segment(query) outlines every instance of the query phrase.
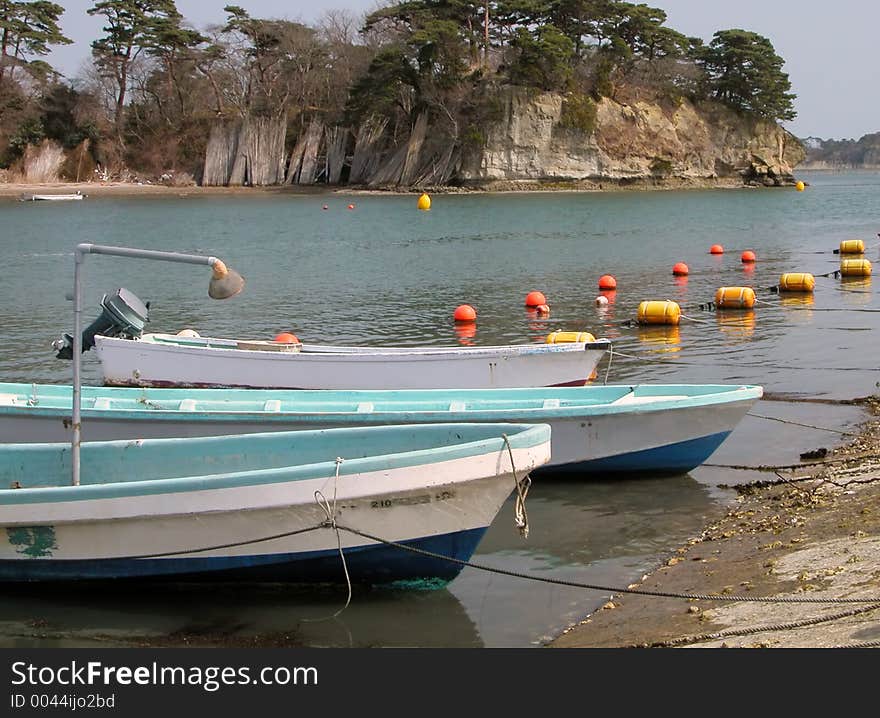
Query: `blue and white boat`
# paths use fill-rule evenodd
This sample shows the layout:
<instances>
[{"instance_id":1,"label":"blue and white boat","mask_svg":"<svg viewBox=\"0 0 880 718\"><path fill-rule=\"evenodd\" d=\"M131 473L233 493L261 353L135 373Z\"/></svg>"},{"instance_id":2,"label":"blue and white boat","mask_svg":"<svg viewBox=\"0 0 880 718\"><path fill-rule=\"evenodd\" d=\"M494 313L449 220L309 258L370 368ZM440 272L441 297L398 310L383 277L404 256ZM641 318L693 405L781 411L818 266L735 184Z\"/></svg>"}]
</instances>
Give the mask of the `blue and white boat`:
<instances>
[{"instance_id":1,"label":"blue and white boat","mask_svg":"<svg viewBox=\"0 0 880 718\"><path fill-rule=\"evenodd\" d=\"M386 544L391 541L464 561L470 558L483 534L519 482L550 457L550 428L545 425L475 424L432 424L268 433L197 438L91 442L81 445L81 482L71 484L71 445L0 443L0 583L121 579L308 581L345 582L346 572L355 581L385 582L400 579L452 579L462 565Z\"/></svg>"},{"instance_id":2,"label":"blue and white boat","mask_svg":"<svg viewBox=\"0 0 880 718\"><path fill-rule=\"evenodd\" d=\"M583 474L641 473L664 474L685 473L704 462L726 438L763 393L761 386L637 384L538 389L351 391L314 390L168 389L82 386L83 441L298 430L350 426L460 422L546 423L552 427L552 457L546 468L571 470ZM0 434L4 441L70 441L71 386L0 383Z\"/></svg>"}]
</instances>

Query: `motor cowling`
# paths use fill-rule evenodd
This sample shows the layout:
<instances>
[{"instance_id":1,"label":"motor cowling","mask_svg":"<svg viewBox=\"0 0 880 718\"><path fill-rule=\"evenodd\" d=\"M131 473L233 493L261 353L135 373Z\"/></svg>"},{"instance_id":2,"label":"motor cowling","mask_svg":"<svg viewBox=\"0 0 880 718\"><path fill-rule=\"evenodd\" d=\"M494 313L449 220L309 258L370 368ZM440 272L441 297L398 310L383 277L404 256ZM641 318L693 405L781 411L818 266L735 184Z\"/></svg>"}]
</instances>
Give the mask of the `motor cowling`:
<instances>
[{"instance_id":1,"label":"motor cowling","mask_svg":"<svg viewBox=\"0 0 880 718\"><path fill-rule=\"evenodd\" d=\"M87 351L95 346L94 336L98 335L127 338L138 338L142 335L146 322L148 322L149 302L143 303L136 295L124 288L119 288L113 294L104 294L100 305L103 312L82 333L82 352ZM53 342L53 347L57 350L56 359L73 359L73 337L69 334L64 334L62 338Z\"/></svg>"}]
</instances>

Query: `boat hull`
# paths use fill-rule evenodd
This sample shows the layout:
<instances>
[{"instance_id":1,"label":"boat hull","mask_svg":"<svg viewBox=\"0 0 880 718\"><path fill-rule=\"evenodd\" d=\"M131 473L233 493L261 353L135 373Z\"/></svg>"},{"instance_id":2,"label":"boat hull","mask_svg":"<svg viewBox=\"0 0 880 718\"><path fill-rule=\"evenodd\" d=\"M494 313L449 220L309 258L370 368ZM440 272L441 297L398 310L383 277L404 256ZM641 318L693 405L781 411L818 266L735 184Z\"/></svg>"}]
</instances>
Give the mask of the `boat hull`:
<instances>
[{"instance_id":1,"label":"boat hull","mask_svg":"<svg viewBox=\"0 0 880 718\"><path fill-rule=\"evenodd\" d=\"M406 459L401 453L369 458L367 470L360 470L361 459L345 459L347 441L334 448L344 456L337 477L335 460L293 469L282 467L173 479L81 486L8 489L0 492L0 582L154 579L197 580L346 581L373 582L454 578L515 487L514 472L519 480L550 457L549 428L536 426L542 434L524 438L523 427L497 428L497 437L483 446L445 446L441 460L430 460L426 450ZM259 457L262 445L291 434L262 434L243 437L164 441L170 452L179 450L181 441L193 444L207 462L224 466L250 451ZM120 442L120 456L109 460L113 471L135 466L147 441ZM39 475L45 465L6 444L0 450L3 465L25 462ZM84 476L108 456L92 457L103 444L83 444ZM234 453L217 456L213 453L224 438L237 441ZM390 542L436 552L452 561L410 552ZM499 437L510 430L513 470L507 445ZM301 444L320 432L308 432L291 440ZM5 486L19 469L0 473ZM449 429L448 442L469 429ZM345 437L360 430L340 430Z\"/></svg>"},{"instance_id":2,"label":"boat hull","mask_svg":"<svg viewBox=\"0 0 880 718\"><path fill-rule=\"evenodd\" d=\"M604 340L591 343L515 345L501 347L384 349L315 347L304 345L300 352L260 351L174 339L153 341L147 334L143 341L99 336L95 340L104 383L111 386L280 388L299 389L350 390L536 387L541 386L583 386L611 344Z\"/></svg>"},{"instance_id":3,"label":"boat hull","mask_svg":"<svg viewBox=\"0 0 880 718\"><path fill-rule=\"evenodd\" d=\"M94 387L83 388L83 436L85 441L178 436L202 436L339 427L442 422L482 422L545 423L551 426L552 457L540 472L565 470L585 475L685 473L706 461L762 395L760 387L653 385L648 388L621 386L531 390L387 392L276 392L248 390L148 390ZM69 406L70 387L43 387L36 391L36 406L27 406L27 385L0 385L0 434L12 441L70 441L69 411L51 407Z\"/></svg>"}]
</instances>

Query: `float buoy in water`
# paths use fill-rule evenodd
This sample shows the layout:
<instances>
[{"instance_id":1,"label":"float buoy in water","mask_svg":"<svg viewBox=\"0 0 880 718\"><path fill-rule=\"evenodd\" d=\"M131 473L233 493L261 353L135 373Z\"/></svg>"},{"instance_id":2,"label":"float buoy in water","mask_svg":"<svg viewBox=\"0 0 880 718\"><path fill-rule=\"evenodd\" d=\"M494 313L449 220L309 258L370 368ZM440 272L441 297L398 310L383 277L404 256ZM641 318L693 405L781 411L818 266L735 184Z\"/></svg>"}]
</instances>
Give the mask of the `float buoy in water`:
<instances>
[{"instance_id":1,"label":"float buoy in water","mask_svg":"<svg viewBox=\"0 0 880 718\"><path fill-rule=\"evenodd\" d=\"M754 263L756 260L756 256L753 250L746 250L742 252L741 259L742 263Z\"/></svg>"},{"instance_id":2,"label":"float buoy in water","mask_svg":"<svg viewBox=\"0 0 880 718\"><path fill-rule=\"evenodd\" d=\"M797 181L795 185L796 190L800 192L804 191L805 187L805 183L802 181Z\"/></svg>"},{"instance_id":3,"label":"float buoy in water","mask_svg":"<svg viewBox=\"0 0 880 718\"><path fill-rule=\"evenodd\" d=\"M278 334L274 338L274 342L279 343L288 344L299 343L299 339L293 334L289 332L283 332Z\"/></svg>"},{"instance_id":4,"label":"float buoy in water","mask_svg":"<svg viewBox=\"0 0 880 718\"><path fill-rule=\"evenodd\" d=\"M815 287L815 278L813 274L809 273L786 273L781 275L778 287L780 292L813 292Z\"/></svg>"},{"instance_id":5,"label":"float buoy in water","mask_svg":"<svg viewBox=\"0 0 880 718\"><path fill-rule=\"evenodd\" d=\"M661 301L644 301L639 304L637 312L637 320L639 324L679 325L681 314L680 306L676 302L669 300L663 300Z\"/></svg>"},{"instance_id":6,"label":"float buoy in water","mask_svg":"<svg viewBox=\"0 0 880 718\"><path fill-rule=\"evenodd\" d=\"M852 240L845 240L840 242L839 251L840 254L863 254L865 250L865 246L863 240L859 239Z\"/></svg>"},{"instance_id":7,"label":"float buoy in water","mask_svg":"<svg viewBox=\"0 0 880 718\"><path fill-rule=\"evenodd\" d=\"M719 244L715 244L710 247L709 253L715 255L719 255L724 253L723 246Z\"/></svg>"},{"instance_id":8,"label":"float buoy in water","mask_svg":"<svg viewBox=\"0 0 880 718\"><path fill-rule=\"evenodd\" d=\"M616 289L617 285L616 279L611 275L604 275L599 278L598 286L600 290L612 290Z\"/></svg>"},{"instance_id":9,"label":"float buoy in water","mask_svg":"<svg viewBox=\"0 0 880 718\"><path fill-rule=\"evenodd\" d=\"M547 303L544 294L538 291L533 291L528 293L525 299L525 307L536 308Z\"/></svg>"},{"instance_id":10,"label":"float buoy in water","mask_svg":"<svg viewBox=\"0 0 880 718\"><path fill-rule=\"evenodd\" d=\"M458 306L454 311L453 317L455 322L462 323L476 322L476 310L470 305L464 304Z\"/></svg>"},{"instance_id":11,"label":"float buoy in water","mask_svg":"<svg viewBox=\"0 0 880 718\"><path fill-rule=\"evenodd\" d=\"M549 344L591 342L595 342L595 337L591 333L585 332L565 331L557 330L547 335L545 343Z\"/></svg>"},{"instance_id":12,"label":"float buoy in water","mask_svg":"<svg viewBox=\"0 0 880 718\"><path fill-rule=\"evenodd\" d=\"M430 210L431 206L431 199L427 193L423 193L419 198L417 204L419 210L425 211Z\"/></svg>"},{"instance_id":13,"label":"float buoy in water","mask_svg":"<svg viewBox=\"0 0 880 718\"><path fill-rule=\"evenodd\" d=\"M677 262L673 267L672 273L676 276L687 276L689 273L689 269L686 263L682 262Z\"/></svg>"},{"instance_id":14,"label":"float buoy in water","mask_svg":"<svg viewBox=\"0 0 880 718\"><path fill-rule=\"evenodd\" d=\"M872 272L872 266L870 261L866 259L841 259L840 272L842 276L859 276L863 277L870 276Z\"/></svg>"},{"instance_id":15,"label":"float buoy in water","mask_svg":"<svg viewBox=\"0 0 880 718\"><path fill-rule=\"evenodd\" d=\"M755 291L750 287L721 287L716 291L715 300L716 306L721 309L749 309L754 307L756 299Z\"/></svg>"}]
</instances>

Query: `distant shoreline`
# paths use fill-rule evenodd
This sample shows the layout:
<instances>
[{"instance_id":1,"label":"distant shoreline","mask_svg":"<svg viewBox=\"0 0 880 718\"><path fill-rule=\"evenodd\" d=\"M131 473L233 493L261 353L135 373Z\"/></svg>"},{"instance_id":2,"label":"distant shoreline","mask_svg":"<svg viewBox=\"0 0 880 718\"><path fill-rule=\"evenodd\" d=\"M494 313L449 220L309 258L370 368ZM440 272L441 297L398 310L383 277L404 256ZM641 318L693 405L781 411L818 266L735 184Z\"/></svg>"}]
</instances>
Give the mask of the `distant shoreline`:
<instances>
[{"instance_id":1,"label":"distant shoreline","mask_svg":"<svg viewBox=\"0 0 880 718\"><path fill-rule=\"evenodd\" d=\"M87 196L204 196L284 194L301 196L344 195L410 195L425 192L438 195L453 194L521 193L525 194L570 192L574 193L728 189L755 188L735 178L703 179L673 178L635 178L631 179L585 180L491 180L478 185L388 189L319 185L234 186L172 186L157 184L116 182L0 183L0 198L18 198L33 194L66 194L78 191Z\"/></svg>"}]
</instances>

